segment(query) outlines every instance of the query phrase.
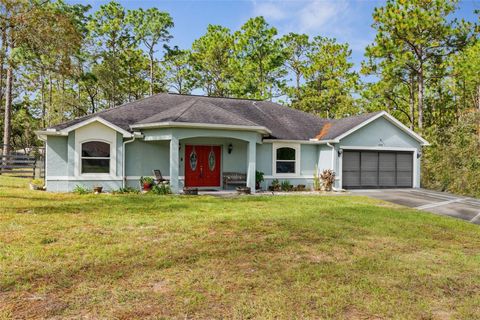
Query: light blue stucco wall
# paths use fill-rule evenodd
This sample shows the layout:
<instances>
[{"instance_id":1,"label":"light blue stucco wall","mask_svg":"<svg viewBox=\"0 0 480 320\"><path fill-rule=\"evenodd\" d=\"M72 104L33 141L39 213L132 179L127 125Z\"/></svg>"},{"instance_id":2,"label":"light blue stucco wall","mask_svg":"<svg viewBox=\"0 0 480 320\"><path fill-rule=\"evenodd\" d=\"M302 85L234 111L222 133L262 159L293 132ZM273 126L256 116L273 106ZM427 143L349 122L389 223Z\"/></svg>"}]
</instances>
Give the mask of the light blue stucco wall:
<instances>
[{"instance_id":1,"label":"light blue stucco wall","mask_svg":"<svg viewBox=\"0 0 480 320\"><path fill-rule=\"evenodd\" d=\"M263 172L266 176L272 175L272 143L265 143L261 144L258 144L257 147L256 157L257 167L257 171Z\"/></svg>"},{"instance_id":2,"label":"light blue stucco wall","mask_svg":"<svg viewBox=\"0 0 480 320\"><path fill-rule=\"evenodd\" d=\"M48 136L47 141L47 151L46 168L48 176L66 176L68 171L67 165L68 163L68 138L64 136Z\"/></svg>"},{"instance_id":3,"label":"light blue stucco wall","mask_svg":"<svg viewBox=\"0 0 480 320\"><path fill-rule=\"evenodd\" d=\"M340 146L379 146L381 143L380 138L383 142L383 146L386 147L415 148L419 148L420 146L419 142L389 121L383 118L380 118L359 129L352 134L346 137L340 141Z\"/></svg>"},{"instance_id":4,"label":"light blue stucco wall","mask_svg":"<svg viewBox=\"0 0 480 320\"><path fill-rule=\"evenodd\" d=\"M420 153L422 147L418 141L395 125L383 118L379 118L374 121L359 129L350 135L341 140L340 143L336 145L336 150L343 149L348 149L348 147L354 147L359 148L363 147L368 148L375 148L379 150L415 150ZM415 170L414 173L414 187L420 187L420 173L421 159L416 157L414 153ZM337 155L335 163L335 171L339 174L341 179L341 160ZM338 180L337 182L337 186L341 186Z\"/></svg>"},{"instance_id":5,"label":"light blue stucco wall","mask_svg":"<svg viewBox=\"0 0 480 320\"><path fill-rule=\"evenodd\" d=\"M125 168L127 177L136 177L132 179L142 176L152 176L152 170L157 169L161 170L162 175L169 176L169 143L166 141L151 141L147 142L139 139L131 143L127 143L125 147L126 151Z\"/></svg>"}]
</instances>

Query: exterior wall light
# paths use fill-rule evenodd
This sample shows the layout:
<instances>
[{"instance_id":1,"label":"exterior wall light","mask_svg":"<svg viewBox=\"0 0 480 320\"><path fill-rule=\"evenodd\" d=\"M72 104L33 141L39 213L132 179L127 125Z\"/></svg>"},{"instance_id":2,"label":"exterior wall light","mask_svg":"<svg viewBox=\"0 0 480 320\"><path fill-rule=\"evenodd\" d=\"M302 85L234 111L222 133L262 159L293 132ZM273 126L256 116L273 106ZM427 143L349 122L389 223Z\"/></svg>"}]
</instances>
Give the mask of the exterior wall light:
<instances>
[{"instance_id":1,"label":"exterior wall light","mask_svg":"<svg viewBox=\"0 0 480 320\"><path fill-rule=\"evenodd\" d=\"M231 143L228 145L228 149L226 150L228 150L228 154L231 154L233 150L233 146Z\"/></svg>"},{"instance_id":2,"label":"exterior wall light","mask_svg":"<svg viewBox=\"0 0 480 320\"><path fill-rule=\"evenodd\" d=\"M337 153L338 155L339 158L343 153L343 149L338 149Z\"/></svg>"}]
</instances>

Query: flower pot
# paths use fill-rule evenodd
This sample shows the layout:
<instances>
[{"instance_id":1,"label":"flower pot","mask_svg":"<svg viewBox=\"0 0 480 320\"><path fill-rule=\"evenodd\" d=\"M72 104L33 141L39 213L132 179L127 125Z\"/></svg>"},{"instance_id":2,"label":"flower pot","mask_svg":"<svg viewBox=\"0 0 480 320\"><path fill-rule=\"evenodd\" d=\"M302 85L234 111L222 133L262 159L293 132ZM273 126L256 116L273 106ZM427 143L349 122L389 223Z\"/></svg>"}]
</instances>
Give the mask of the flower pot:
<instances>
[{"instance_id":1,"label":"flower pot","mask_svg":"<svg viewBox=\"0 0 480 320\"><path fill-rule=\"evenodd\" d=\"M103 187L99 186L100 187L95 187L93 188L94 194L98 194L102 193Z\"/></svg>"},{"instance_id":2,"label":"flower pot","mask_svg":"<svg viewBox=\"0 0 480 320\"><path fill-rule=\"evenodd\" d=\"M143 183L143 190L146 191L150 191L152 187L153 186L149 183Z\"/></svg>"}]
</instances>

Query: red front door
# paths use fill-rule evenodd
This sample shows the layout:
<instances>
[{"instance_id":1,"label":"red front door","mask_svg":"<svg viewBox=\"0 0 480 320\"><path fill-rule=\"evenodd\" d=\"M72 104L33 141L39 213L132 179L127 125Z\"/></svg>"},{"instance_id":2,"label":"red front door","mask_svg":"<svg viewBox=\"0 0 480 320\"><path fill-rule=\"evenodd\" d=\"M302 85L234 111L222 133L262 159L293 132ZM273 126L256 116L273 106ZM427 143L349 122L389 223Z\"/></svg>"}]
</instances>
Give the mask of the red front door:
<instances>
[{"instance_id":1,"label":"red front door","mask_svg":"<svg viewBox=\"0 0 480 320\"><path fill-rule=\"evenodd\" d=\"M221 175L220 170L221 164L220 160L221 154L221 150L220 146L208 146L186 145L185 150L185 187L221 187Z\"/></svg>"}]
</instances>

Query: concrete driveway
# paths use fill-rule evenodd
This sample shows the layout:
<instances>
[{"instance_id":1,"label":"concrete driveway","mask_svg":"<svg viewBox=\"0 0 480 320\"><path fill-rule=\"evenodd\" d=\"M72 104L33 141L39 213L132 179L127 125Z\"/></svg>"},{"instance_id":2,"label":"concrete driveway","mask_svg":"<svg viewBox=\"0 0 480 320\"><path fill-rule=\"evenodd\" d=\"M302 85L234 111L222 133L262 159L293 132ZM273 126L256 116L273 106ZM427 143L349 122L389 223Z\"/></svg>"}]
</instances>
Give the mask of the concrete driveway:
<instances>
[{"instance_id":1,"label":"concrete driveway","mask_svg":"<svg viewBox=\"0 0 480 320\"><path fill-rule=\"evenodd\" d=\"M351 190L352 194L362 195L391 202L397 204L442 215L448 216L468 221L480 225L480 200L472 198L455 195L443 192L439 192L423 189L376 189L372 190Z\"/></svg>"}]
</instances>

